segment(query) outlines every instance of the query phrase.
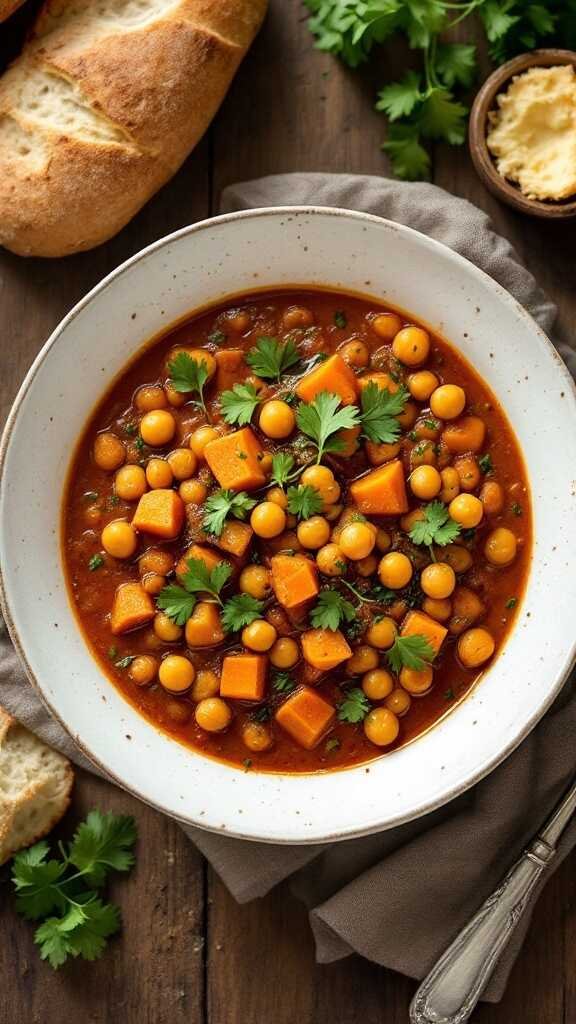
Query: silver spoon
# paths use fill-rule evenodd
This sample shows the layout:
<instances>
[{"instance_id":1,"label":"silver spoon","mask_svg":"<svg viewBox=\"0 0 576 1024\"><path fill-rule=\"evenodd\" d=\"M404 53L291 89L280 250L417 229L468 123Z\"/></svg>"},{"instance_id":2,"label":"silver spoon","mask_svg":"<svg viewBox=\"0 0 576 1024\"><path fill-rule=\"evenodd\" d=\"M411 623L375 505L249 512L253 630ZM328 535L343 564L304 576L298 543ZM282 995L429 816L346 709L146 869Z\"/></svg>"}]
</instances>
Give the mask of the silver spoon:
<instances>
[{"instance_id":1,"label":"silver spoon","mask_svg":"<svg viewBox=\"0 0 576 1024\"><path fill-rule=\"evenodd\" d=\"M556 852L557 843L576 809L576 780L536 837L505 877L501 884L487 899L479 910L442 955L418 989L410 1006L410 1024L464 1024L470 1017L502 953L529 904L530 897L541 876L549 866Z\"/></svg>"}]
</instances>

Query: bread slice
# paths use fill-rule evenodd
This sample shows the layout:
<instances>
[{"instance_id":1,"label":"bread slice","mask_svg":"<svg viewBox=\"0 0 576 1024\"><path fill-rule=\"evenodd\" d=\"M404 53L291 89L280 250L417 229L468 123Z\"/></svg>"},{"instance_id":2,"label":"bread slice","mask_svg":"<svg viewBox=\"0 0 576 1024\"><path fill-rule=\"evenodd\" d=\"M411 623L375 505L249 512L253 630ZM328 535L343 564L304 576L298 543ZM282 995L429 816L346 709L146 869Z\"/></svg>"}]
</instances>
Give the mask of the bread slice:
<instances>
[{"instance_id":1,"label":"bread slice","mask_svg":"<svg viewBox=\"0 0 576 1024\"><path fill-rule=\"evenodd\" d=\"M0 865L6 862L19 850L33 843L48 833L62 817L69 806L73 777L72 767L66 758L46 745L0 708Z\"/></svg>"}]
</instances>

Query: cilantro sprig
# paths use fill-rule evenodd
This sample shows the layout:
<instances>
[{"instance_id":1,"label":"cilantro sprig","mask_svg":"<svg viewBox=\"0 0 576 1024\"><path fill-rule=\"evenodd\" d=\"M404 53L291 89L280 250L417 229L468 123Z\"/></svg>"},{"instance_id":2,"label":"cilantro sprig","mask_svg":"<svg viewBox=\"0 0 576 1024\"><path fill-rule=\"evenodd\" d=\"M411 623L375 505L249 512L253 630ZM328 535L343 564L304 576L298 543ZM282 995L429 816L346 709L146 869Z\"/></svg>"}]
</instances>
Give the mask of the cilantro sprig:
<instances>
[{"instance_id":1,"label":"cilantro sprig","mask_svg":"<svg viewBox=\"0 0 576 1024\"><path fill-rule=\"evenodd\" d=\"M439 501L432 501L424 510L423 518L415 522L409 532L409 536L414 544L430 546L434 545L443 546L453 542L459 535L461 531L461 525L450 518L447 506Z\"/></svg>"},{"instance_id":2,"label":"cilantro sprig","mask_svg":"<svg viewBox=\"0 0 576 1024\"><path fill-rule=\"evenodd\" d=\"M204 388L208 380L208 370L206 362L202 360L198 361L185 352L181 351L168 363L169 383L173 390L179 393L197 395L192 403L202 410L209 420L209 417L204 398Z\"/></svg>"},{"instance_id":3,"label":"cilantro sprig","mask_svg":"<svg viewBox=\"0 0 576 1024\"><path fill-rule=\"evenodd\" d=\"M320 593L316 604L309 614L312 627L337 631L342 623L350 623L356 619L356 610L353 604L342 596L338 591L328 589Z\"/></svg>"},{"instance_id":4,"label":"cilantro sprig","mask_svg":"<svg viewBox=\"0 0 576 1024\"><path fill-rule=\"evenodd\" d=\"M35 933L35 942L39 946L41 958L57 969L71 957L93 961L102 955L109 937L120 929L120 914L116 906L101 899L100 892L111 872L128 872L134 864L133 847L137 837L135 822L131 817L104 815L94 809L78 828L70 845L60 844L60 859L49 859L50 847L44 840L15 855L12 865L12 881L16 894L16 910L29 921L42 921Z\"/></svg>"},{"instance_id":5,"label":"cilantro sprig","mask_svg":"<svg viewBox=\"0 0 576 1024\"><path fill-rule=\"evenodd\" d=\"M396 417L403 412L409 397L409 391L403 386L393 393L387 389L380 388L372 381L362 390L361 401L361 413L360 418L363 435L375 443L393 443L398 440L401 428Z\"/></svg>"},{"instance_id":6,"label":"cilantro sprig","mask_svg":"<svg viewBox=\"0 0 576 1024\"><path fill-rule=\"evenodd\" d=\"M227 423L234 425L245 426L249 424L260 399L253 384L249 383L239 383L234 385L232 389L223 392L220 398L223 417Z\"/></svg>"},{"instance_id":7,"label":"cilantro sprig","mask_svg":"<svg viewBox=\"0 0 576 1024\"><path fill-rule=\"evenodd\" d=\"M391 668L397 673L404 667L420 671L428 664L434 660L435 654L434 650L425 636L418 634L404 636L397 636L392 647L386 651L386 656Z\"/></svg>"},{"instance_id":8,"label":"cilantro sprig","mask_svg":"<svg viewBox=\"0 0 576 1024\"><path fill-rule=\"evenodd\" d=\"M187 561L187 571L180 578L182 583L166 585L160 592L157 599L157 605L176 625L183 626L192 615L198 599L197 594L204 595L224 608L224 604L220 596L221 591L232 573L232 566L226 562L221 562L210 571L202 560L190 558Z\"/></svg>"},{"instance_id":9,"label":"cilantro sprig","mask_svg":"<svg viewBox=\"0 0 576 1024\"><path fill-rule=\"evenodd\" d=\"M246 491L235 492L231 490L221 489L206 499L204 506L203 527L206 532L218 537L221 535L226 520L231 517L241 520L245 520L249 512L254 508L257 503L255 499L250 498Z\"/></svg>"},{"instance_id":10,"label":"cilantro sprig","mask_svg":"<svg viewBox=\"0 0 576 1024\"><path fill-rule=\"evenodd\" d=\"M321 512L323 508L323 500L320 494L316 489L309 485L301 485L289 487L287 493L288 503L287 508L290 513L297 516L303 521Z\"/></svg>"},{"instance_id":11,"label":"cilantro sprig","mask_svg":"<svg viewBox=\"0 0 576 1024\"><path fill-rule=\"evenodd\" d=\"M290 453L280 452L273 455L272 462L271 481L281 487L288 482L292 475L295 464L295 459Z\"/></svg>"},{"instance_id":12,"label":"cilantro sprig","mask_svg":"<svg viewBox=\"0 0 576 1024\"><path fill-rule=\"evenodd\" d=\"M257 619L261 618L265 603L246 593L241 593L235 595L224 603L221 619L223 628L227 632L236 632L249 625Z\"/></svg>"},{"instance_id":13,"label":"cilantro sprig","mask_svg":"<svg viewBox=\"0 0 576 1024\"><path fill-rule=\"evenodd\" d=\"M321 462L323 455L327 453L337 453L345 450L345 444L342 439L336 436L340 430L352 428L360 424L360 412L355 406L346 406L339 408L341 401L338 395L324 391L319 393L311 403L301 403L298 407L296 418L298 427L302 433L308 437L317 449L317 463Z\"/></svg>"},{"instance_id":14,"label":"cilantro sprig","mask_svg":"<svg viewBox=\"0 0 576 1024\"><path fill-rule=\"evenodd\" d=\"M363 721L366 716L371 709L371 704L361 688L351 688L345 692L344 696L337 706L337 717L339 721L351 724L357 724Z\"/></svg>"},{"instance_id":15,"label":"cilantro sprig","mask_svg":"<svg viewBox=\"0 0 576 1024\"><path fill-rule=\"evenodd\" d=\"M275 338L268 336L263 336L258 339L256 346L248 351L246 361L253 371L260 377L266 380L279 381L283 374L297 366L300 361L300 357L297 348L291 339L282 344Z\"/></svg>"}]
</instances>

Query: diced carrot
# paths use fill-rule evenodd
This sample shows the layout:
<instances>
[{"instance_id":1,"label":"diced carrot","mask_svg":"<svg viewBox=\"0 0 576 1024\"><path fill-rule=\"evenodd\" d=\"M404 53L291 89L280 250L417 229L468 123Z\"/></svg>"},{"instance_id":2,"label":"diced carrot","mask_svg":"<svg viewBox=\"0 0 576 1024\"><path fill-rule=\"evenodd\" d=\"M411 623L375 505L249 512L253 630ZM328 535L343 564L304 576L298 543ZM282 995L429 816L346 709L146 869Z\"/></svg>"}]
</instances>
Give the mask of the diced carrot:
<instances>
[{"instance_id":1,"label":"diced carrot","mask_svg":"<svg viewBox=\"0 0 576 1024\"><path fill-rule=\"evenodd\" d=\"M185 506L177 492L171 489L159 489L147 491L140 499L132 523L136 529L166 539L173 539L180 533L185 517Z\"/></svg>"},{"instance_id":2,"label":"diced carrot","mask_svg":"<svg viewBox=\"0 0 576 1024\"><path fill-rule=\"evenodd\" d=\"M361 428L359 427L350 428L341 430L336 435L344 447L337 453L339 457L345 458L355 454L359 447L359 443Z\"/></svg>"},{"instance_id":3,"label":"diced carrot","mask_svg":"<svg viewBox=\"0 0 576 1024\"><path fill-rule=\"evenodd\" d=\"M253 531L249 524L236 521L227 521L225 524L219 537L214 539L214 543L223 550L239 558L244 556L251 542Z\"/></svg>"},{"instance_id":4,"label":"diced carrot","mask_svg":"<svg viewBox=\"0 0 576 1024\"><path fill-rule=\"evenodd\" d=\"M187 644L191 647L210 647L221 643L225 637L220 615L217 607L213 602L201 601L195 607L192 615L186 623L185 634Z\"/></svg>"},{"instance_id":5,"label":"diced carrot","mask_svg":"<svg viewBox=\"0 0 576 1024\"><path fill-rule=\"evenodd\" d=\"M364 514L397 515L404 514L408 508L403 467L400 460L395 460L370 472L351 484L350 493L358 509Z\"/></svg>"},{"instance_id":6,"label":"diced carrot","mask_svg":"<svg viewBox=\"0 0 576 1024\"><path fill-rule=\"evenodd\" d=\"M204 454L209 467L223 489L224 488L238 491L259 488L267 481L260 464L264 452L251 428L247 427L225 435L208 443L205 449Z\"/></svg>"},{"instance_id":7,"label":"diced carrot","mask_svg":"<svg viewBox=\"0 0 576 1024\"><path fill-rule=\"evenodd\" d=\"M310 750L317 746L333 724L336 712L334 707L325 700L313 689L307 686L303 686L284 702L276 713L275 718L279 725L301 746L305 749Z\"/></svg>"},{"instance_id":8,"label":"diced carrot","mask_svg":"<svg viewBox=\"0 0 576 1024\"><path fill-rule=\"evenodd\" d=\"M244 362L244 353L242 349L224 349L216 352L215 356L217 367L216 390L220 392L229 388L237 381L238 375L238 371Z\"/></svg>"},{"instance_id":9,"label":"diced carrot","mask_svg":"<svg viewBox=\"0 0 576 1024\"><path fill-rule=\"evenodd\" d=\"M192 544L186 551L179 560L176 566L176 575L180 577L184 575L188 570L188 560L193 559L200 560L205 564L209 571L212 571L218 564L224 560L223 557L211 549L198 544Z\"/></svg>"},{"instance_id":10,"label":"diced carrot","mask_svg":"<svg viewBox=\"0 0 576 1024\"><path fill-rule=\"evenodd\" d=\"M343 634L339 630L334 631L327 629L312 629L302 634L301 640L304 659L315 668L324 671L329 671L352 656L352 651Z\"/></svg>"},{"instance_id":11,"label":"diced carrot","mask_svg":"<svg viewBox=\"0 0 576 1024\"><path fill-rule=\"evenodd\" d=\"M440 623L424 613L417 610L412 610L406 616L402 624L400 632L401 636L423 635L426 638L436 654L438 653L447 634L448 630Z\"/></svg>"},{"instance_id":12,"label":"diced carrot","mask_svg":"<svg viewBox=\"0 0 576 1024\"><path fill-rule=\"evenodd\" d=\"M334 354L303 377L296 389L296 393L303 401L310 402L321 392L325 391L338 395L344 405L354 404L358 393L357 379L354 373L339 354Z\"/></svg>"},{"instance_id":13,"label":"diced carrot","mask_svg":"<svg viewBox=\"0 0 576 1024\"><path fill-rule=\"evenodd\" d=\"M154 618L155 610L153 601L140 582L129 582L119 586L115 593L111 615L111 631L115 636L124 633L146 624Z\"/></svg>"},{"instance_id":14,"label":"diced carrot","mask_svg":"<svg viewBox=\"0 0 576 1024\"><path fill-rule=\"evenodd\" d=\"M314 597L319 591L319 585L315 565L306 557L299 555L294 556L279 554L271 557L272 583L273 589L280 604L289 609L293 608Z\"/></svg>"},{"instance_id":15,"label":"diced carrot","mask_svg":"<svg viewBox=\"0 0 576 1024\"><path fill-rule=\"evenodd\" d=\"M483 447L486 431L485 422L477 416L465 416L447 425L442 433L442 439L449 451L458 453L477 452Z\"/></svg>"},{"instance_id":16,"label":"diced carrot","mask_svg":"<svg viewBox=\"0 0 576 1024\"><path fill-rule=\"evenodd\" d=\"M393 394L399 390L399 385L388 373L381 371L377 371L364 374L356 380L361 391L368 386L371 382L376 384L379 389L386 390Z\"/></svg>"},{"instance_id":17,"label":"diced carrot","mask_svg":"<svg viewBox=\"0 0 576 1024\"><path fill-rule=\"evenodd\" d=\"M248 655L248 654L226 656L223 660L220 685L220 693L221 697L250 701L262 701L264 694L266 682L268 658L261 654Z\"/></svg>"}]
</instances>

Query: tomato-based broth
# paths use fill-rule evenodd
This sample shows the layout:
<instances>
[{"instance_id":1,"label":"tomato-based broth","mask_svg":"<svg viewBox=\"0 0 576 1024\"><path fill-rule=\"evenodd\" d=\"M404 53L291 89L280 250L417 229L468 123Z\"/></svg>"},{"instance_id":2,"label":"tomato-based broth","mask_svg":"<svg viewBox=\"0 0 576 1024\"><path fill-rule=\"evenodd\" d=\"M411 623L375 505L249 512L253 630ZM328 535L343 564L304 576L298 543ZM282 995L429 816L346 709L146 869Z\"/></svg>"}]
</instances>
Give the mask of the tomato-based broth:
<instances>
[{"instance_id":1,"label":"tomato-based broth","mask_svg":"<svg viewBox=\"0 0 576 1024\"><path fill-rule=\"evenodd\" d=\"M295 290L248 294L192 317L143 350L110 389L88 423L73 459L64 502L63 553L71 597L86 639L106 675L138 711L170 735L198 751L250 770L302 772L340 768L368 761L415 739L463 699L500 650L515 618L528 573L531 544L531 510L525 467L509 422L487 385L455 348L407 315L363 297L326 290Z\"/></svg>"}]
</instances>

